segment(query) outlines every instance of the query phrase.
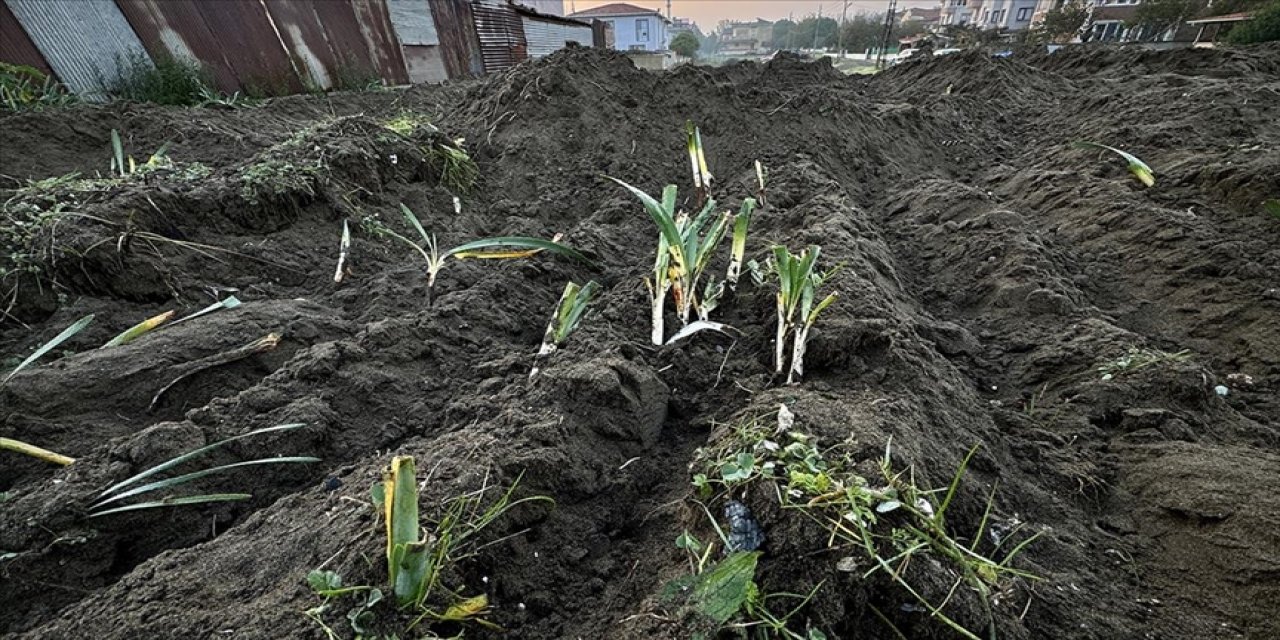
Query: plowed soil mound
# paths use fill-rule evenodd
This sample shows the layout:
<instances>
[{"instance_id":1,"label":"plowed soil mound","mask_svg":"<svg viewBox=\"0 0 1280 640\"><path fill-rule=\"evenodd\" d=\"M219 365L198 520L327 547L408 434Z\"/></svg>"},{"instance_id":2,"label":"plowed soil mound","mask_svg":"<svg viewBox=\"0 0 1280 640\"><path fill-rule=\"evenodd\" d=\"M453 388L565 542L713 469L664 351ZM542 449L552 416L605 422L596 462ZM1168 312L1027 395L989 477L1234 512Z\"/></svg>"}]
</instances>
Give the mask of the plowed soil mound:
<instances>
[{"instance_id":1,"label":"plowed soil mound","mask_svg":"<svg viewBox=\"0 0 1280 640\"><path fill-rule=\"evenodd\" d=\"M325 638L303 612L320 604L304 577L318 566L340 572L348 584L385 585L384 546L368 493L392 455L414 455L423 478L423 511L489 482L556 499L515 509L486 534L488 545L457 567L453 588L490 595L492 620L515 638L689 638L694 632L660 594L691 568L676 536L716 537L690 483L699 455L733 440L735 424L786 405L819 448L857 463L891 455L921 486L946 488L969 449L980 444L947 515L947 528L968 545L979 530L1036 538L1014 562L1037 579L1012 579L985 604L961 586L945 610L965 627L1002 638L1274 638L1280 635L1280 222L1261 206L1280 191L1280 47L1143 54L1103 50L1004 60L968 53L908 64L866 79L794 59L652 74L609 52L572 49L482 80L396 92L291 98L233 111L108 105L0 117L0 173L8 177L1 352L20 359L86 313L94 323L0 389L0 433L77 458L65 469L0 451L0 629L17 638ZM753 221L747 253L762 260L770 245L822 245L824 263L844 265L830 286L842 295L815 326L803 384L788 387L773 377L773 292L744 284L713 316L740 330L731 337L703 333L675 346L651 347L646 287L656 231L635 200L603 176L619 177L653 194L672 182L691 194L683 134L686 118L700 125L719 201L732 206L755 192L755 160L768 168L767 200ZM780 503L767 481L731 494L753 510L767 538L756 581L768 593L816 593L789 621L794 633L820 628L829 638L893 638L956 637L881 572L849 571L824 527ZM250 429L299 422L306 428L239 442L217 455L220 464L270 455L318 456L320 464L264 466L201 484L202 490L253 492L252 501L140 511L87 520L86 509L105 487L182 452ZM423 265L407 247L367 233L369 217L407 234L398 205L407 204L448 247L484 235L555 235L595 258L595 268L545 256L517 262L448 264L428 308ZM594 313L532 381L527 376L548 316L567 280L602 282ZM108 174L112 128L139 162L168 140L174 166L142 177L17 189L31 179ZM233 293L243 305L160 330L121 348L95 348L136 322L169 309L191 312ZM430 145L458 137L479 166L479 181L455 206ZM1071 147L1082 139L1130 150L1155 168L1157 186L1143 189L1118 158ZM908 573L939 603L955 577L925 554ZM275 332L275 350L204 369L192 365ZM342 220L354 230L350 277L333 279ZM347 638L346 606L324 619ZM377 617L389 632L397 614L384 602ZM499 635L472 625L466 637Z\"/></svg>"}]
</instances>

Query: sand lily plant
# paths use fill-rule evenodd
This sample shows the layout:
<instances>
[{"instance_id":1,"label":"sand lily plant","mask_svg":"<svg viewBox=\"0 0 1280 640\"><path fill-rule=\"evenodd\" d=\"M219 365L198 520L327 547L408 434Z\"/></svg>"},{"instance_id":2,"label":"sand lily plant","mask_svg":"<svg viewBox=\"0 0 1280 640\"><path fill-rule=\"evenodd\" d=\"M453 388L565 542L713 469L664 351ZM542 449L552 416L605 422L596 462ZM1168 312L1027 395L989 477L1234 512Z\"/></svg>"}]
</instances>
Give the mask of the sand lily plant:
<instances>
[{"instance_id":1,"label":"sand lily plant","mask_svg":"<svg viewBox=\"0 0 1280 640\"><path fill-rule=\"evenodd\" d=\"M748 229L752 215L757 205L757 201L752 198L748 198L743 201L740 211L734 218L731 249L731 257L726 276L726 281L732 290L736 288L741 273L745 252Z\"/></svg>"},{"instance_id":2,"label":"sand lily plant","mask_svg":"<svg viewBox=\"0 0 1280 640\"><path fill-rule=\"evenodd\" d=\"M0 387L4 386L18 373L55 348L81 331L93 321L95 316L91 314L81 318L44 344L19 364L0 382Z\"/></svg>"},{"instance_id":3,"label":"sand lily plant","mask_svg":"<svg viewBox=\"0 0 1280 640\"><path fill-rule=\"evenodd\" d=\"M110 514L162 507L244 500L251 498L251 493L219 493L188 495L169 495L140 502L113 506L127 499L177 488L199 479L229 471L266 464L310 463L320 461L313 457L270 457L216 466L142 484L140 482L219 449L235 441L266 433L294 430L306 425L295 423L259 429L225 439L178 456L113 485L101 493L89 510L89 517L98 517Z\"/></svg>"},{"instance_id":4,"label":"sand lily plant","mask_svg":"<svg viewBox=\"0 0 1280 640\"><path fill-rule=\"evenodd\" d=\"M587 310L591 300L601 287L596 281L591 281L582 286L572 282L567 283L553 315L546 329L542 344L535 358L535 365L529 374L531 379L539 373L538 363L555 352L579 326Z\"/></svg>"},{"instance_id":5,"label":"sand lily plant","mask_svg":"<svg viewBox=\"0 0 1280 640\"><path fill-rule=\"evenodd\" d=\"M102 346L100 349L104 349L127 344L158 327L173 317L176 311L170 310L147 319L131 327L113 338Z\"/></svg>"},{"instance_id":6,"label":"sand lily plant","mask_svg":"<svg viewBox=\"0 0 1280 640\"><path fill-rule=\"evenodd\" d=\"M493 626L482 618L488 612L488 599L485 594L464 599L454 590L441 585L442 577L457 563L473 555L479 549L473 543L476 536L509 510L523 503L552 500L542 495L512 500L518 481L488 506L484 506L485 497L491 488L487 476L483 488L453 499L446 504L443 514L429 532L418 514L418 484L413 457L396 456L384 473L383 482L373 489L374 504L382 508L386 530L388 571L395 600L401 606L422 612L409 628L426 619L445 622L474 622L487 626ZM442 609L435 607L443 591L452 602Z\"/></svg>"},{"instance_id":7,"label":"sand lily plant","mask_svg":"<svg viewBox=\"0 0 1280 640\"><path fill-rule=\"evenodd\" d=\"M406 205L400 204L401 211L406 221L422 238L421 244L394 231L372 218L366 220L366 224L377 234L389 236L410 246L421 255L427 264L428 278L428 306L432 305L434 286L438 275L445 265L448 257L452 256L456 259L519 259L531 257L545 250L589 264L590 260L576 250L556 241L530 237L512 236L486 238L465 243L442 252L435 235L427 232L415 214Z\"/></svg>"},{"instance_id":8,"label":"sand lily plant","mask_svg":"<svg viewBox=\"0 0 1280 640\"><path fill-rule=\"evenodd\" d=\"M690 161L693 180L697 198L697 206L702 206L708 198L713 177L708 168L702 143L700 129L690 121L686 121L687 151Z\"/></svg>"},{"instance_id":9,"label":"sand lily plant","mask_svg":"<svg viewBox=\"0 0 1280 640\"><path fill-rule=\"evenodd\" d=\"M140 169L146 171L172 165L167 156L169 142L165 143L154 153L150 156L145 164L139 166L132 156L126 156L120 134L116 129L111 130L111 142L113 154L111 166L111 173L115 174L122 178L138 173Z\"/></svg>"},{"instance_id":10,"label":"sand lily plant","mask_svg":"<svg viewBox=\"0 0 1280 640\"><path fill-rule=\"evenodd\" d=\"M820 313L837 299L838 294L833 293L817 301L817 293L821 286L834 272L821 272L815 268L821 247L812 245L798 254L793 254L785 247L777 246L773 248L774 255L773 266L778 279L779 289L777 296L777 324L775 344L775 373L781 376L785 362L785 341L788 334L792 335L792 347L790 368L787 374L787 384L797 384L803 376L803 362L809 333Z\"/></svg>"},{"instance_id":11,"label":"sand lily plant","mask_svg":"<svg viewBox=\"0 0 1280 640\"><path fill-rule=\"evenodd\" d=\"M702 275L726 233L731 215L727 212L716 214L714 200L708 199L700 213L693 217L684 212L676 212L677 189L675 185L666 185L660 201L621 180L610 178L625 188L638 198L659 229L659 238L652 278L646 280L651 299L652 325L652 342L656 345L663 344L665 295L670 291L677 306L677 314L682 326L689 324L692 313L698 305L697 288Z\"/></svg>"},{"instance_id":12,"label":"sand lily plant","mask_svg":"<svg viewBox=\"0 0 1280 640\"><path fill-rule=\"evenodd\" d=\"M1084 141L1074 142L1074 147L1085 149L1093 149L1109 151L1123 158L1127 163L1129 171L1141 182L1147 187L1152 187L1155 183L1155 177L1153 171L1145 162L1133 155L1117 148L1097 143Z\"/></svg>"}]
</instances>

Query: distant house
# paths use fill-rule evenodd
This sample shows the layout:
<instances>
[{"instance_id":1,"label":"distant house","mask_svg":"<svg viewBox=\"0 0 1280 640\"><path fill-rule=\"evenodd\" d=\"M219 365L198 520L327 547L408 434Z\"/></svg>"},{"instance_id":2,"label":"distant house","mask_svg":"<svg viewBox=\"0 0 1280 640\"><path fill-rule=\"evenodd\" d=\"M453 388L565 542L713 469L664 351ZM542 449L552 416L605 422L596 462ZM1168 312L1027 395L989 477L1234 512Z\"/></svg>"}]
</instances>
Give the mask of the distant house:
<instances>
[{"instance_id":1,"label":"distant house","mask_svg":"<svg viewBox=\"0 0 1280 640\"><path fill-rule=\"evenodd\" d=\"M939 23L942 8L909 8L899 13L899 22L903 24L910 23L918 23L927 28L932 27Z\"/></svg>"},{"instance_id":2,"label":"distant house","mask_svg":"<svg viewBox=\"0 0 1280 640\"><path fill-rule=\"evenodd\" d=\"M668 48L670 40L670 21L655 10L624 3L614 3L572 13L567 17L586 20L599 20L610 25L613 35L613 49L626 51L663 51Z\"/></svg>"},{"instance_id":3,"label":"distant house","mask_svg":"<svg viewBox=\"0 0 1280 640\"><path fill-rule=\"evenodd\" d=\"M675 17L669 28L669 32L672 38L682 32L688 32L692 34L701 41L705 36L697 24L690 19Z\"/></svg>"},{"instance_id":4,"label":"distant house","mask_svg":"<svg viewBox=\"0 0 1280 640\"><path fill-rule=\"evenodd\" d=\"M1000 29L1006 31L1020 31L1029 28L1039 0L971 0L971 25L981 29Z\"/></svg>"},{"instance_id":5,"label":"distant house","mask_svg":"<svg viewBox=\"0 0 1280 640\"><path fill-rule=\"evenodd\" d=\"M725 54L758 52L773 42L773 22L761 18L754 21L723 21L720 25L719 51Z\"/></svg>"}]
</instances>

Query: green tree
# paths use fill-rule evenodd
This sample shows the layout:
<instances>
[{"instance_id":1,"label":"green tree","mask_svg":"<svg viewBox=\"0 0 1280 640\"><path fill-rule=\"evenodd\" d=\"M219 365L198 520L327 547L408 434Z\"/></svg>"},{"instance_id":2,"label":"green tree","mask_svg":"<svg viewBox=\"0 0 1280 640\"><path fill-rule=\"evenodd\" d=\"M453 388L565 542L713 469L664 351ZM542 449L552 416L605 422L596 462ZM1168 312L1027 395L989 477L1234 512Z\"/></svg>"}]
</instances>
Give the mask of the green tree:
<instances>
[{"instance_id":1,"label":"green tree","mask_svg":"<svg viewBox=\"0 0 1280 640\"><path fill-rule=\"evenodd\" d=\"M1204 10L1207 4L1207 0L1146 0L1137 6L1132 17L1126 24L1131 27L1142 27L1150 38L1154 38L1192 18Z\"/></svg>"},{"instance_id":2,"label":"green tree","mask_svg":"<svg viewBox=\"0 0 1280 640\"><path fill-rule=\"evenodd\" d=\"M861 52L879 46L880 39L883 31L883 14L859 14L846 21L843 30L842 46L846 51Z\"/></svg>"},{"instance_id":3,"label":"green tree","mask_svg":"<svg viewBox=\"0 0 1280 640\"><path fill-rule=\"evenodd\" d=\"M792 31L796 27L796 23L787 19L783 19L774 23L772 31L772 36L771 47L779 49L785 49L793 47L793 43L789 42Z\"/></svg>"},{"instance_id":4,"label":"green tree","mask_svg":"<svg viewBox=\"0 0 1280 640\"><path fill-rule=\"evenodd\" d=\"M1084 0L1067 0L1063 4L1046 12L1041 22L1033 28L1034 39L1041 42L1064 42L1070 40L1077 32L1087 18L1088 10Z\"/></svg>"},{"instance_id":5,"label":"green tree","mask_svg":"<svg viewBox=\"0 0 1280 640\"><path fill-rule=\"evenodd\" d=\"M693 58L696 54L700 47L700 43L697 37L692 33L688 31L681 31L670 41L670 48L679 55L688 58Z\"/></svg>"},{"instance_id":6,"label":"green tree","mask_svg":"<svg viewBox=\"0 0 1280 640\"><path fill-rule=\"evenodd\" d=\"M1245 44L1280 41L1280 2L1272 1L1263 8L1255 12L1252 19L1236 25L1227 35L1225 39L1229 42L1235 44Z\"/></svg>"}]
</instances>

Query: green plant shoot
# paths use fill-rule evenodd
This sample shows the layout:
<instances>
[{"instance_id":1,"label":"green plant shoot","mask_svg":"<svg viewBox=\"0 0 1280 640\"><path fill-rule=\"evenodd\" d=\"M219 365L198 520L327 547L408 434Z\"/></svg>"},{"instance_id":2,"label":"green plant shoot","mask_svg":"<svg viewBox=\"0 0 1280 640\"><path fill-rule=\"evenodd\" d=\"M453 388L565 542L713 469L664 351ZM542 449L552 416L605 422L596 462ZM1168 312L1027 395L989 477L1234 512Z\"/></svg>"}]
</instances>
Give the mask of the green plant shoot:
<instances>
[{"instance_id":1,"label":"green plant shoot","mask_svg":"<svg viewBox=\"0 0 1280 640\"><path fill-rule=\"evenodd\" d=\"M815 304L816 292L831 274L817 271L815 267L821 248L812 244L798 255L791 254L786 247L774 246L774 268L779 281L779 290L777 294L777 327L775 341L775 374L781 375L785 362L785 341L788 334L792 335L791 365L787 375L787 384L797 384L803 375L803 362L809 333L819 314L837 299L838 294L832 293Z\"/></svg>"},{"instance_id":2,"label":"green plant shoot","mask_svg":"<svg viewBox=\"0 0 1280 640\"><path fill-rule=\"evenodd\" d=\"M1155 176L1150 166L1132 154L1110 146L1086 141L1079 141L1073 144L1076 148L1105 150L1116 154L1123 158L1128 164L1128 170L1141 182L1147 187L1152 187L1155 183Z\"/></svg>"},{"instance_id":3,"label":"green plant shoot","mask_svg":"<svg viewBox=\"0 0 1280 640\"><path fill-rule=\"evenodd\" d=\"M726 281L731 289L735 289L740 276L745 254L749 223L757 204L756 199L748 198L743 201L740 211L734 218L731 252L731 258L726 276Z\"/></svg>"},{"instance_id":4,"label":"green plant shoot","mask_svg":"<svg viewBox=\"0 0 1280 640\"><path fill-rule=\"evenodd\" d=\"M590 260L576 250L553 240L516 236L493 237L472 241L441 252L435 235L427 233L416 215L402 203L400 208L405 220L422 236L422 245L378 223L372 222L376 233L387 235L409 245L423 257L427 264L428 276L427 306L432 305L434 286L439 272L445 266L447 257L452 256L459 260L468 259L516 259L527 258L546 250L589 264Z\"/></svg>"},{"instance_id":5,"label":"green plant shoot","mask_svg":"<svg viewBox=\"0 0 1280 640\"><path fill-rule=\"evenodd\" d=\"M539 373L537 362L555 352L579 326L588 308L589 303L599 289L599 283L590 280L586 285L580 286L572 282L567 283L550 322L545 330L543 342L535 358L535 365L530 374L530 379Z\"/></svg>"},{"instance_id":6,"label":"green plant shoot","mask_svg":"<svg viewBox=\"0 0 1280 640\"><path fill-rule=\"evenodd\" d=\"M683 327L689 324L691 314L697 306L697 285L712 256L726 234L730 217L730 213L715 214L715 200L708 199L700 213L691 219L685 212L677 213L675 209L677 189L673 184L664 188L661 202L638 189L616 178L610 178L637 197L659 229L660 235L652 281L647 282L651 294L652 328L652 342L658 346L664 343L663 299L669 289L676 303L678 316Z\"/></svg>"}]
</instances>

